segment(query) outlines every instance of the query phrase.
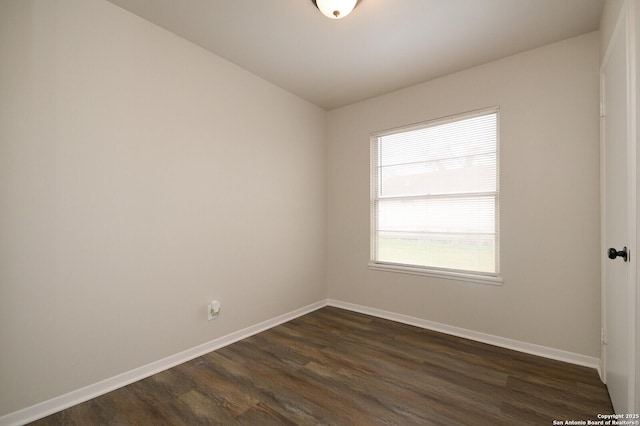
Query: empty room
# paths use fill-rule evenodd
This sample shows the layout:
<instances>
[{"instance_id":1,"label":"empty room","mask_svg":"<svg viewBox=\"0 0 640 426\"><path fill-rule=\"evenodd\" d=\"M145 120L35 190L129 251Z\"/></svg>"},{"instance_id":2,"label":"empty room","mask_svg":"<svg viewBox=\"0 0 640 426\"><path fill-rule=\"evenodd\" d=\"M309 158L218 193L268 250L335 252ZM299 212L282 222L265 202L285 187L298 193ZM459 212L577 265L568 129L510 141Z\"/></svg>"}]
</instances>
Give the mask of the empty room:
<instances>
[{"instance_id":1,"label":"empty room","mask_svg":"<svg viewBox=\"0 0 640 426\"><path fill-rule=\"evenodd\" d=\"M638 285L638 99L640 64L640 0L0 0L0 425L488 425L617 424L640 425L640 293Z\"/></svg>"}]
</instances>

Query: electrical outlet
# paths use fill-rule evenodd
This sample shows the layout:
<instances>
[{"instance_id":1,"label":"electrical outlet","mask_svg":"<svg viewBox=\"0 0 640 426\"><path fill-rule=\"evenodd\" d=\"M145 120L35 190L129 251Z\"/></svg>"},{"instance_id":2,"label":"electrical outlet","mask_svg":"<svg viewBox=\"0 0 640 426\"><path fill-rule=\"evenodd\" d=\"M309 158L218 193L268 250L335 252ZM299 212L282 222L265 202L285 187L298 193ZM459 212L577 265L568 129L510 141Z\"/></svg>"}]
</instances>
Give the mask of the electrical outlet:
<instances>
[{"instance_id":1,"label":"electrical outlet","mask_svg":"<svg viewBox=\"0 0 640 426\"><path fill-rule=\"evenodd\" d=\"M208 320L212 320L217 318L219 314L220 310L220 302L216 300L213 300L208 306Z\"/></svg>"}]
</instances>

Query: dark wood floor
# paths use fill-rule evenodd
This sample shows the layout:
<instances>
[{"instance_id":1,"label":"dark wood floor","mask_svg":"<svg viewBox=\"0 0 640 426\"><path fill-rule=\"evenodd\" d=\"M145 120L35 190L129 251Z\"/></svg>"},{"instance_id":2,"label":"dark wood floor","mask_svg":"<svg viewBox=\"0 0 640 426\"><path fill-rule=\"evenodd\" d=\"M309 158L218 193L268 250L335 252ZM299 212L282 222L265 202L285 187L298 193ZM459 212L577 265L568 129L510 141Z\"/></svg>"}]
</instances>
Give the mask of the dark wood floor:
<instances>
[{"instance_id":1,"label":"dark wood floor","mask_svg":"<svg viewBox=\"0 0 640 426\"><path fill-rule=\"evenodd\" d=\"M331 307L319 310L176 367L38 421L33 425L260 425L552 425L553 420L595 420L598 413L613 413L606 387L600 382L595 370L541 358Z\"/></svg>"}]
</instances>

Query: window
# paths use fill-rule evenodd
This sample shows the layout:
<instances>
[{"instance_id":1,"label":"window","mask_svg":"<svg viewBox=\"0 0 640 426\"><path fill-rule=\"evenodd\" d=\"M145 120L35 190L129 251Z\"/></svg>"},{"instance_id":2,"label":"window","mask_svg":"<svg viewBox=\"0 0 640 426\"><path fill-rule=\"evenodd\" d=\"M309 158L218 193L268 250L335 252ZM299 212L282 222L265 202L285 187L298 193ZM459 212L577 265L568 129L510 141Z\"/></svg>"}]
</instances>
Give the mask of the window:
<instances>
[{"instance_id":1,"label":"window","mask_svg":"<svg viewBox=\"0 0 640 426\"><path fill-rule=\"evenodd\" d=\"M371 268L381 269L492 283L499 283L499 241L498 109L494 108L432 121L405 128L377 133L372 136L371 195Z\"/></svg>"}]
</instances>

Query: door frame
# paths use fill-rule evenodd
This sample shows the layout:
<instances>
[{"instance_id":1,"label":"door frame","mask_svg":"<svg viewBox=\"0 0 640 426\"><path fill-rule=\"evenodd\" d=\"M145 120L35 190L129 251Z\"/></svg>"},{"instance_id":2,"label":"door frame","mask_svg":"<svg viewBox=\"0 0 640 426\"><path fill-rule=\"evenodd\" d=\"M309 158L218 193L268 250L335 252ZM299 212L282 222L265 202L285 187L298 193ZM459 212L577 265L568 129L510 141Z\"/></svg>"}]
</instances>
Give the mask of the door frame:
<instances>
[{"instance_id":1,"label":"door frame","mask_svg":"<svg viewBox=\"0 0 640 426\"><path fill-rule=\"evenodd\" d=\"M640 412L640 363L635 356L640 353L640 319L638 306L640 306L640 283L637 271L637 263L640 259L637 248L639 226L637 213L640 208L637 190L639 186L638 181L637 165L639 160L637 145L638 140L637 75L637 63L636 26L638 22L638 9L640 0L625 0L622 7L613 32L600 67L600 108L601 124L600 128L601 210L601 302L602 310L601 321L602 325L600 373L602 381L606 384L606 338L608 327L606 320L606 306L607 298L606 275L607 268L610 264L606 256L606 230L604 225L606 217L605 161L605 140L604 123L606 112L604 78L604 71L609 59L611 46L617 37L625 37L627 45L627 68L626 72L628 88L627 103L627 186L628 209L627 213L630 255L629 272L627 285L629 338L628 352L629 366L628 399L627 406L634 408L635 413Z\"/></svg>"}]
</instances>

